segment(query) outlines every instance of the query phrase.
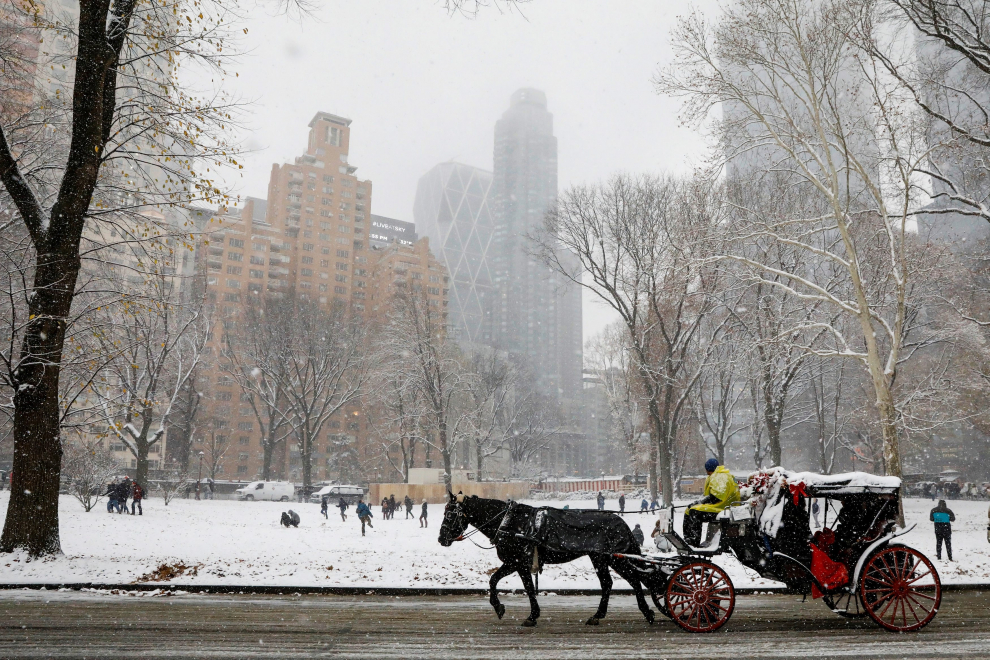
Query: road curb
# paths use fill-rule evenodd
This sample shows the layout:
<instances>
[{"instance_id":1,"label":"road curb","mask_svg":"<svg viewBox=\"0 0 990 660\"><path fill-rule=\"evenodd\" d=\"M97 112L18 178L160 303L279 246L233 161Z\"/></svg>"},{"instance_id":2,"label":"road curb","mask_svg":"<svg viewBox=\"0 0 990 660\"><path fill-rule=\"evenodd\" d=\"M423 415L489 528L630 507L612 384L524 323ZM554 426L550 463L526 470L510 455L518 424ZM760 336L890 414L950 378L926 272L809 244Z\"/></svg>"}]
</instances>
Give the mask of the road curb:
<instances>
[{"instance_id":1,"label":"road curb","mask_svg":"<svg viewBox=\"0 0 990 660\"><path fill-rule=\"evenodd\" d=\"M279 586L257 585L214 585L167 583L9 583L0 585L0 591L21 590L58 590L65 589L75 591L89 590L135 592L164 591L206 594L285 595L366 595L389 596L488 596L488 590L480 588L341 586ZM734 589L739 595L800 593L782 587L744 587ZM565 596L601 596L601 591L597 589L541 589L540 595L554 594ZM979 591L990 590L990 583L942 584L943 591ZM500 589L499 594L525 594L523 589ZM633 589L613 589L611 593L619 595L633 595Z\"/></svg>"}]
</instances>

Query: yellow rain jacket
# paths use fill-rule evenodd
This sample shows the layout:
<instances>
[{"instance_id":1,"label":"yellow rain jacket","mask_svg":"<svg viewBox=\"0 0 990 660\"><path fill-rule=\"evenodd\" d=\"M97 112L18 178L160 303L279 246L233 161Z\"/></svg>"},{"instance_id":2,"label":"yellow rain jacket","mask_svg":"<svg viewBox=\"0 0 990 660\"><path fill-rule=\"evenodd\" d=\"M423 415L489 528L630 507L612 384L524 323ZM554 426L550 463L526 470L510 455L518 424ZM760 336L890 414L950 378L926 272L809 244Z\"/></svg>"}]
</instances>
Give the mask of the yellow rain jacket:
<instances>
[{"instance_id":1,"label":"yellow rain jacket","mask_svg":"<svg viewBox=\"0 0 990 660\"><path fill-rule=\"evenodd\" d=\"M688 511L693 510L717 513L740 500L739 492L736 482L728 468L720 465L715 471L706 478L703 494L704 497L712 496L718 499L718 503L694 505Z\"/></svg>"}]
</instances>

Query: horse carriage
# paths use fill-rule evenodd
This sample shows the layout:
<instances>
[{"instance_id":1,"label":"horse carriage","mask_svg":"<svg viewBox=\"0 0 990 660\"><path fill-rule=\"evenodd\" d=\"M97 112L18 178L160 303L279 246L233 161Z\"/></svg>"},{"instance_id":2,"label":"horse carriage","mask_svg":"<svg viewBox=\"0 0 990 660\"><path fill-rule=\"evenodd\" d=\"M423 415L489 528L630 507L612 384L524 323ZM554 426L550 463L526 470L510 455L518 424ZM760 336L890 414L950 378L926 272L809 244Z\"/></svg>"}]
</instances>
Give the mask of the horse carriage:
<instances>
[{"instance_id":1,"label":"horse carriage","mask_svg":"<svg viewBox=\"0 0 990 660\"><path fill-rule=\"evenodd\" d=\"M828 475L788 472L779 468L755 474L741 490L742 501L724 510L709 528L708 543L703 547L690 547L674 530L671 509L661 510L661 534L677 552L674 556L638 556L618 554L638 566L658 608L681 628L691 632L713 632L725 624L733 613L736 595L730 576L710 559L717 554L732 554L744 565L765 578L783 582L793 591L820 597L837 614L848 617L868 616L885 629L897 632L917 631L935 618L941 599L941 583L932 562L919 551L893 541L911 530L895 531L900 479L859 473ZM812 499L824 501L822 529L812 534L810 522Z\"/></svg>"}]
</instances>

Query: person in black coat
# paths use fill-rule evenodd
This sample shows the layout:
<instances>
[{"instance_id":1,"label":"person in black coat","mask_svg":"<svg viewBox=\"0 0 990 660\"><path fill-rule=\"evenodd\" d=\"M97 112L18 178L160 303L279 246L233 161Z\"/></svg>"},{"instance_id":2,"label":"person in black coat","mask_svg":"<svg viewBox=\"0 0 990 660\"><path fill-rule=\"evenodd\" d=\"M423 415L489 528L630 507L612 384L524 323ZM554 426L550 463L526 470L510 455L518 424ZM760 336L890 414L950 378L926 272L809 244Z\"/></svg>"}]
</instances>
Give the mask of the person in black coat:
<instances>
[{"instance_id":1,"label":"person in black coat","mask_svg":"<svg viewBox=\"0 0 990 660\"><path fill-rule=\"evenodd\" d=\"M642 547L645 541L645 537L644 533L641 528L640 524L636 524L632 531L633 535L640 547Z\"/></svg>"},{"instance_id":2,"label":"person in black coat","mask_svg":"<svg viewBox=\"0 0 990 660\"><path fill-rule=\"evenodd\" d=\"M341 497L338 503L337 508L339 508L341 517L342 517L342 521L346 522L346 513L348 506L347 502Z\"/></svg>"},{"instance_id":3,"label":"person in black coat","mask_svg":"<svg viewBox=\"0 0 990 660\"><path fill-rule=\"evenodd\" d=\"M620 512L624 512L625 502L625 497L624 493L619 495L618 501L620 509Z\"/></svg>"},{"instance_id":4,"label":"person in black coat","mask_svg":"<svg viewBox=\"0 0 990 660\"><path fill-rule=\"evenodd\" d=\"M945 500L939 500L938 505L930 511L930 520L934 523L936 542L936 553L937 559L941 560L942 549L943 541L945 545L948 561L952 561L951 532L951 524L955 519L954 513L947 507Z\"/></svg>"},{"instance_id":5,"label":"person in black coat","mask_svg":"<svg viewBox=\"0 0 990 660\"><path fill-rule=\"evenodd\" d=\"M597 495L596 501L597 501L598 510L604 510L605 498L600 490Z\"/></svg>"}]
</instances>

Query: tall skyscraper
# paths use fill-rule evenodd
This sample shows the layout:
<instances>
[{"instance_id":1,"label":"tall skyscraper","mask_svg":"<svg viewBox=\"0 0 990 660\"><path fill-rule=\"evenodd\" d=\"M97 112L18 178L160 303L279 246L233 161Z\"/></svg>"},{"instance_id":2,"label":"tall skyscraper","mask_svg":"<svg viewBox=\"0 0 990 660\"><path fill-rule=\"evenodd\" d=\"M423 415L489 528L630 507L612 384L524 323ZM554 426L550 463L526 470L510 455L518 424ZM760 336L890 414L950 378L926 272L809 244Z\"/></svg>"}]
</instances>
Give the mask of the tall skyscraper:
<instances>
[{"instance_id":1,"label":"tall skyscraper","mask_svg":"<svg viewBox=\"0 0 990 660\"><path fill-rule=\"evenodd\" d=\"M507 350L531 368L542 390L557 397L571 399L580 395L582 384L582 318L580 288L558 276L530 255L531 247L527 237L540 228L546 213L555 202L557 193L557 140L553 133L553 115L548 112L546 96L542 91L524 88L511 95L509 108L495 126L492 202L495 227L490 263L497 295L493 311L493 344Z\"/></svg>"},{"instance_id":2,"label":"tall skyscraper","mask_svg":"<svg viewBox=\"0 0 990 660\"><path fill-rule=\"evenodd\" d=\"M492 248L494 223L489 204L492 181L492 172L454 162L448 162L435 166L419 180L414 207L414 220L419 231L429 238L439 260L446 266L451 278L450 311L450 326L460 342L488 345L492 343L491 320L494 301L492 272L489 261Z\"/></svg>"}]
</instances>

